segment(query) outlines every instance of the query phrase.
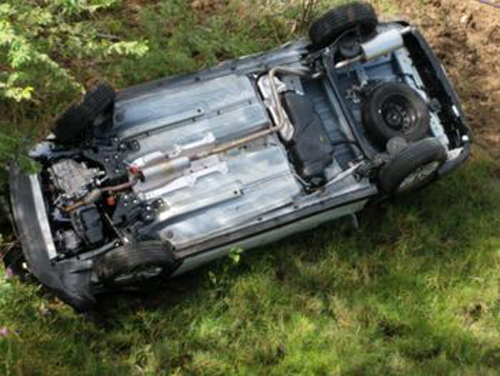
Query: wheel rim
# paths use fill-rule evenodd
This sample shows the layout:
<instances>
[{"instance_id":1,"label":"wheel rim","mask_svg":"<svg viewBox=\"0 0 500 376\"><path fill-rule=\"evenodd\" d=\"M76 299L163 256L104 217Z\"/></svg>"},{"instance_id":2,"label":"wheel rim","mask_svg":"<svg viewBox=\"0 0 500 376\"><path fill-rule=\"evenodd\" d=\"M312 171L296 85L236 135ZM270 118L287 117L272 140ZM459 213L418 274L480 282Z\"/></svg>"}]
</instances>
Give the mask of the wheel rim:
<instances>
[{"instance_id":1,"label":"wheel rim","mask_svg":"<svg viewBox=\"0 0 500 376\"><path fill-rule=\"evenodd\" d=\"M418 119L417 113L414 108L406 97L401 95L390 95L381 104L379 112L383 120L388 127L403 134L408 134L414 129Z\"/></svg>"},{"instance_id":2,"label":"wheel rim","mask_svg":"<svg viewBox=\"0 0 500 376\"><path fill-rule=\"evenodd\" d=\"M415 188L423 184L429 180L434 174L438 169L441 163L437 161L433 161L418 168L405 178L401 184L399 185L398 192L405 192L413 188Z\"/></svg>"},{"instance_id":3,"label":"wheel rim","mask_svg":"<svg viewBox=\"0 0 500 376\"><path fill-rule=\"evenodd\" d=\"M116 284L129 284L133 282L147 280L152 278L157 277L163 272L163 268L160 266L145 266L128 273L119 274L113 278Z\"/></svg>"}]
</instances>

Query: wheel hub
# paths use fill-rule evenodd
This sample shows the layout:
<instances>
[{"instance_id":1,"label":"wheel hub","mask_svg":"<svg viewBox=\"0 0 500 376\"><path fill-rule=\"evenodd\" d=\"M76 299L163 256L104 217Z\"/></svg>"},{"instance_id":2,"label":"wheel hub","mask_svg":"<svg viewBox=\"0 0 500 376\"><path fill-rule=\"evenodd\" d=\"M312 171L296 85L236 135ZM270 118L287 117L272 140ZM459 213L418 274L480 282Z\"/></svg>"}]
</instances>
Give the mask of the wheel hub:
<instances>
[{"instance_id":1,"label":"wheel hub","mask_svg":"<svg viewBox=\"0 0 500 376\"><path fill-rule=\"evenodd\" d=\"M416 114L414 110L407 99L401 96L390 96L382 103L380 111L383 119L389 127L397 131L407 133L412 130L415 125L417 118Z\"/></svg>"},{"instance_id":2,"label":"wheel hub","mask_svg":"<svg viewBox=\"0 0 500 376\"><path fill-rule=\"evenodd\" d=\"M432 176L439 167L441 162L435 161L424 165L418 168L412 173L405 178L399 187L398 192L404 192L418 185L423 183Z\"/></svg>"}]
</instances>

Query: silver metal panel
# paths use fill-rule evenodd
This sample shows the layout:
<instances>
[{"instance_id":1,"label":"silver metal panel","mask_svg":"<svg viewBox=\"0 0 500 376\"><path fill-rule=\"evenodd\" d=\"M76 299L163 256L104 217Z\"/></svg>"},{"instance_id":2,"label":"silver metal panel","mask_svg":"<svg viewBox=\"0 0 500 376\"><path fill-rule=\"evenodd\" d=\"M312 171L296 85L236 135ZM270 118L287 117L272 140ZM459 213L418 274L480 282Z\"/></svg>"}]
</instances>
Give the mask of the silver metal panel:
<instances>
[{"instance_id":1,"label":"silver metal panel","mask_svg":"<svg viewBox=\"0 0 500 376\"><path fill-rule=\"evenodd\" d=\"M138 184L135 189L140 198L147 201L162 198L165 204L155 223L150 225L151 230L159 232L160 236L170 241L179 249L242 226L265 215L292 204L294 200L302 191L301 185L295 178L284 147L276 136L272 135L220 155L197 161L176 176L159 176L157 180ZM248 77L235 74L230 74L215 79L178 86L169 86L119 101L116 105L116 127L119 137L133 139L140 144L139 150L128 154L125 159L131 163L143 157L162 155L173 155L196 144L197 149L210 148L225 141L233 140L271 126L267 112Z\"/></svg>"},{"instance_id":2,"label":"silver metal panel","mask_svg":"<svg viewBox=\"0 0 500 376\"><path fill-rule=\"evenodd\" d=\"M143 230L158 233L160 237L171 242L179 252L187 252L194 247L219 237L249 228L261 222L277 219L298 209L308 207L345 193L365 188L370 182L358 182L351 175L313 194L306 194L288 159L287 151L276 135L270 135L237 149L195 161L174 176L158 175L158 180L138 184L135 189L141 200L150 201L162 198L164 204L155 221ZM271 120L250 79L246 76L231 73L217 78L155 88L118 101L116 108L116 127L119 136L135 140L140 146L139 150L128 154L125 159L132 164L140 158L154 161L157 155L190 155L193 149L207 151L225 141L234 140L271 126ZM360 209L364 204L357 203L311 220L303 221L287 226L288 231L273 232L261 238L268 242L295 232L313 227L324 221L346 215ZM332 165L327 174L332 180L341 172L350 156L346 156L344 163ZM337 122L331 122L329 131L336 136L339 132ZM323 118L335 117L334 110L330 110ZM316 104L321 109L325 107L322 103Z\"/></svg>"},{"instance_id":3,"label":"silver metal panel","mask_svg":"<svg viewBox=\"0 0 500 376\"><path fill-rule=\"evenodd\" d=\"M216 259L225 256L234 248L250 249L274 242L296 233L313 229L326 222L358 212L364 208L368 200L364 200L350 205L340 207L324 213L301 220L275 230L238 242L194 256L186 258L182 264L173 275L174 277L180 275L196 268Z\"/></svg>"},{"instance_id":4,"label":"silver metal panel","mask_svg":"<svg viewBox=\"0 0 500 376\"><path fill-rule=\"evenodd\" d=\"M209 208L240 197L242 196L242 186L239 184L231 184L222 189L219 187L215 188L217 189L200 192L196 195L186 194L170 197L165 196L167 208L160 214L159 219L161 221L166 221L176 217L177 216L189 214L199 210ZM188 192L191 190L183 190L182 193Z\"/></svg>"},{"instance_id":5,"label":"silver metal panel","mask_svg":"<svg viewBox=\"0 0 500 376\"><path fill-rule=\"evenodd\" d=\"M257 102L254 93L254 102L245 104L224 112L210 116L205 116L200 118L195 122L173 126L156 131L151 137L137 139L140 145L140 150L127 158L131 160L139 157L157 150L162 150L168 152L175 149L175 145L183 145L199 141L205 137L209 132L214 135L217 143L244 136L269 126L269 118L263 105Z\"/></svg>"},{"instance_id":6,"label":"silver metal panel","mask_svg":"<svg viewBox=\"0 0 500 376\"><path fill-rule=\"evenodd\" d=\"M42 235L43 236L49 258L51 260L57 257L57 253L55 245L53 240L51 231L48 219L41 188L39 180L37 175L29 175L29 180L32 187L34 201L35 203L35 215L40 226Z\"/></svg>"},{"instance_id":7,"label":"silver metal panel","mask_svg":"<svg viewBox=\"0 0 500 376\"><path fill-rule=\"evenodd\" d=\"M184 145L200 143L209 136L217 143L245 136L270 126L270 122L266 109L259 99L249 77L232 74L227 76L183 86L171 88L167 87L162 90L144 94L128 100L119 101L116 105L115 126L118 131L118 136L122 138L132 138L140 144L140 150L126 156L129 162L148 154L161 150L167 154L173 153Z\"/></svg>"},{"instance_id":8,"label":"silver metal panel","mask_svg":"<svg viewBox=\"0 0 500 376\"><path fill-rule=\"evenodd\" d=\"M163 128L178 124L189 122L216 114L220 111L225 112L256 102L255 92L248 77L233 74L202 82L197 82L179 87L166 87L160 91L147 92L131 99L118 101L115 106L115 127L118 131L119 136L123 138L138 136L152 131L157 132ZM254 107L250 112L250 116L259 110ZM234 117L243 116L237 111L233 115ZM192 133L192 126L189 133L185 129L183 134Z\"/></svg>"},{"instance_id":9,"label":"silver metal panel","mask_svg":"<svg viewBox=\"0 0 500 376\"><path fill-rule=\"evenodd\" d=\"M221 172L217 170L210 174L202 176L191 185L165 194L162 198L166 204L163 212L159 214L160 227L162 227L161 236L170 241L178 248L182 248L191 243L196 243L240 226L262 215L291 204L296 196L300 194L301 188L290 169L285 150L271 137L268 143L234 151L224 156L227 167L227 172Z\"/></svg>"},{"instance_id":10,"label":"silver metal panel","mask_svg":"<svg viewBox=\"0 0 500 376\"><path fill-rule=\"evenodd\" d=\"M117 101L122 102L129 101L147 94L153 95L164 91L166 87L171 88L182 88L203 82L230 75L248 75L256 73L260 73L268 67L281 66L299 66L302 58L309 52L309 40L304 38L295 42L286 44L272 51L266 52L261 52L250 56L242 57L232 60L224 62L215 67L206 69L195 73L165 78L142 84L117 92Z\"/></svg>"}]
</instances>

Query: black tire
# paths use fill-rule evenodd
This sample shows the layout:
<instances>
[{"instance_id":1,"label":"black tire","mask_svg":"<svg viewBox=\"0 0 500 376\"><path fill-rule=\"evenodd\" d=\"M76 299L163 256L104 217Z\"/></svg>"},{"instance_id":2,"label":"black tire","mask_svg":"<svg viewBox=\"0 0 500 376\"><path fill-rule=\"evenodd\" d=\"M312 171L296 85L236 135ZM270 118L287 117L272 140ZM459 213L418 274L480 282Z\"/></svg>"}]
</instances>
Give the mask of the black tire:
<instances>
[{"instance_id":1,"label":"black tire","mask_svg":"<svg viewBox=\"0 0 500 376\"><path fill-rule=\"evenodd\" d=\"M333 9L323 15L312 24L309 30L309 35L314 49L320 49L326 47L332 43L345 32L351 29L357 29L362 37L367 37L373 34L378 24L378 20L374 8L369 4L361 2L354 2Z\"/></svg>"},{"instance_id":2,"label":"black tire","mask_svg":"<svg viewBox=\"0 0 500 376\"><path fill-rule=\"evenodd\" d=\"M365 128L368 134L375 144L385 149L387 142L394 137L401 137L410 142L414 142L422 139L428 134L430 126L430 112L428 106L421 96L408 85L401 83L385 83L377 86L369 93L362 106L362 120Z\"/></svg>"},{"instance_id":3,"label":"black tire","mask_svg":"<svg viewBox=\"0 0 500 376\"><path fill-rule=\"evenodd\" d=\"M97 118L108 111L112 110L115 99L115 91L109 84L100 84L88 91L81 102L72 106L56 120L56 124L53 130L57 140L64 144L73 144L78 142L82 135Z\"/></svg>"},{"instance_id":4,"label":"black tire","mask_svg":"<svg viewBox=\"0 0 500 376\"><path fill-rule=\"evenodd\" d=\"M392 158L388 163L383 166L379 172L378 177L379 188L386 194L405 193L419 189L431 182L437 175L437 171L447 159L447 153L445 148L436 138L427 138L410 145ZM409 180L412 176L416 177L414 181Z\"/></svg>"},{"instance_id":5,"label":"black tire","mask_svg":"<svg viewBox=\"0 0 500 376\"><path fill-rule=\"evenodd\" d=\"M12 222L9 205L8 198L3 192L0 192L0 233L10 233L12 229Z\"/></svg>"},{"instance_id":6,"label":"black tire","mask_svg":"<svg viewBox=\"0 0 500 376\"><path fill-rule=\"evenodd\" d=\"M155 278L161 276L168 276L175 268L177 264L172 251L172 247L159 241L144 241L138 243L122 246L108 252L94 261L93 266L93 273L97 280L109 286L119 286L144 282L149 278ZM150 273L149 277L143 274L148 270L154 269L160 269L154 273Z\"/></svg>"}]
</instances>

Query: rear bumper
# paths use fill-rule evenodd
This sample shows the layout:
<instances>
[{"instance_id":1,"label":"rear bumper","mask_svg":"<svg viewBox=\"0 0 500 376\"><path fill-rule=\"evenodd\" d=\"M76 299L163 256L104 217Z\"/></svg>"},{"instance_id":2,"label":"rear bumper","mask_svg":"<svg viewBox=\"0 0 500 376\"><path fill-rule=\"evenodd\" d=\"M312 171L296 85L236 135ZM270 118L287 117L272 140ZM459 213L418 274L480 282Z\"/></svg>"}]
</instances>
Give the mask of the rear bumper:
<instances>
[{"instance_id":1,"label":"rear bumper","mask_svg":"<svg viewBox=\"0 0 500 376\"><path fill-rule=\"evenodd\" d=\"M415 43L423 53L425 57L421 57L427 61L427 62L441 86L442 93L446 95L449 99L447 105L453 107L454 120L462 137L462 150L460 154L453 159L446 162L438 172L439 176L443 176L448 174L453 171L466 161L470 155L471 151L471 143L473 139L473 134L463 110L458 96L442 64L435 55L432 49L423 36L418 30L405 37L412 39L412 43ZM407 22L402 22L403 25L409 26Z\"/></svg>"},{"instance_id":2,"label":"rear bumper","mask_svg":"<svg viewBox=\"0 0 500 376\"><path fill-rule=\"evenodd\" d=\"M84 311L89 309L96 303L91 291L90 272L74 261L56 262L52 260L56 254L55 246L52 236L39 180L36 175L29 175L23 172L19 168L12 166L9 173L10 197L13 217L26 260L32 274L46 287L62 300L72 306L78 311Z\"/></svg>"}]
</instances>

